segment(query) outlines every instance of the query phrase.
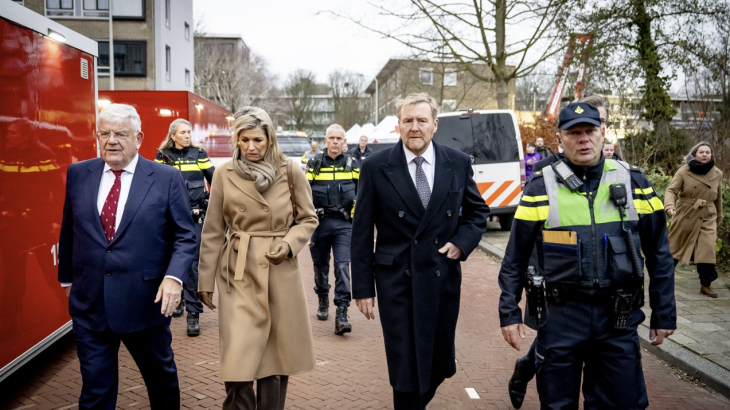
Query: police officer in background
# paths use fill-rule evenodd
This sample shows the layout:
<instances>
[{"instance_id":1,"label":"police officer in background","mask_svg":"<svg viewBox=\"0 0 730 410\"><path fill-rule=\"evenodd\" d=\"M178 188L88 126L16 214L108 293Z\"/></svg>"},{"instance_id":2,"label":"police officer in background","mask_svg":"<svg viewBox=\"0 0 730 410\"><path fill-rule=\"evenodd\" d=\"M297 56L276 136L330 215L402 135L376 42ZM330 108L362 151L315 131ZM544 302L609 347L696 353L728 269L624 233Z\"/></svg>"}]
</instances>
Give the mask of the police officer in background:
<instances>
[{"instance_id":1,"label":"police officer in background","mask_svg":"<svg viewBox=\"0 0 730 410\"><path fill-rule=\"evenodd\" d=\"M199 314L203 312L203 306L198 295L198 268L202 229L208 202L208 194L205 189L205 181L211 183L214 171L214 167L204 149L192 145L192 131L190 122L183 119L176 119L170 125L168 135L159 148L155 161L173 166L181 171L190 197L190 206L195 228L197 244L195 257L184 281L181 301L173 313L173 317L180 317L187 309L187 336L196 336L200 335Z\"/></svg>"},{"instance_id":2,"label":"police officer in background","mask_svg":"<svg viewBox=\"0 0 730 410\"><path fill-rule=\"evenodd\" d=\"M580 102L568 105L559 115L560 141L564 150L564 158L536 172L524 192L518 208L499 276L501 292L499 307L503 338L518 351L521 339L525 336L519 304L523 287L527 288L529 303L536 313L539 326L535 347L534 365L537 370L537 386L542 409L578 408L582 371L585 408L645 409L648 404L641 363L637 327L645 318L641 308L644 296L643 261L638 251L643 250L650 279L649 292L652 311L650 322L650 338L656 346L676 328L673 263L669 249L662 203L641 171L623 162L603 158L601 152L603 140L599 111L591 104ZM526 275L533 244L537 244L538 266L533 275Z\"/></svg>"},{"instance_id":3,"label":"police officer in background","mask_svg":"<svg viewBox=\"0 0 730 410\"><path fill-rule=\"evenodd\" d=\"M307 177L311 184L313 200L320 222L310 241L310 249L314 266L315 292L319 298L319 306L316 317L320 320L327 320L329 312L329 273L330 249L334 255L335 296L334 303L337 307L335 322L335 334L341 335L352 331L352 325L348 322L347 312L351 299L350 274L349 270L351 233L352 232L351 219L356 197L356 189L359 176L359 168L357 162L343 149L345 134L344 128L336 123L327 128L325 137L326 147L323 152L308 162Z\"/></svg>"}]
</instances>

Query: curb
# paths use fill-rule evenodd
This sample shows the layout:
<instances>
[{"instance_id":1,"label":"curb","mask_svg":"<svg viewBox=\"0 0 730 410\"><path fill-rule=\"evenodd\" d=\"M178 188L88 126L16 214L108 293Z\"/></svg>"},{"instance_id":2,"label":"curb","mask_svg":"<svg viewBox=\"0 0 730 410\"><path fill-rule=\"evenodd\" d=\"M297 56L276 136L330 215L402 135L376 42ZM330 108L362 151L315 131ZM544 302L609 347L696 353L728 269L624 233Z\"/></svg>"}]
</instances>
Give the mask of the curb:
<instances>
[{"instance_id":1,"label":"curb","mask_svg":"<svg viewBox=\"0 0 730 410\"><path fill-rule=\"evenodd\" d=\"M730 399L730 371L720 366L667 337L660 346L652 346L649 337L649 327L643 323L638 327L638 332L641 346L655 356L675 366L691 376L695 377L701 382L726 397ZM479 248L490 255L502 259L504 256L504 251L490 244L484 240L480 240L479 244Z\"/></svg>"}]
</instances>

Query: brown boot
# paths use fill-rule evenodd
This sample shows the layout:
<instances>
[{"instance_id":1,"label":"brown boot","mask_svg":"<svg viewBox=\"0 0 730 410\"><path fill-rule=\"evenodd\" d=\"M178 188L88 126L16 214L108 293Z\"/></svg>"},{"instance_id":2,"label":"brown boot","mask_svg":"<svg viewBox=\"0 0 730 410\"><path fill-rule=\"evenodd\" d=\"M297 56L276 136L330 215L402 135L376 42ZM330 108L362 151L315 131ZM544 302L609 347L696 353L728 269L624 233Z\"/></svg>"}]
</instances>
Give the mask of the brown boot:
<instances>
[{"instance_id":1,"label":"brown boot","mask_svg":"<svg viewBox=\"0 0 730 410\"><path fill-rule=\"evenodd\" d=\"M717 298L718 296L718 294L713 291L711 287L712 286L701 286L700 293L700 294L705 295L712 298Z\"/></svg>"}]
</instances>

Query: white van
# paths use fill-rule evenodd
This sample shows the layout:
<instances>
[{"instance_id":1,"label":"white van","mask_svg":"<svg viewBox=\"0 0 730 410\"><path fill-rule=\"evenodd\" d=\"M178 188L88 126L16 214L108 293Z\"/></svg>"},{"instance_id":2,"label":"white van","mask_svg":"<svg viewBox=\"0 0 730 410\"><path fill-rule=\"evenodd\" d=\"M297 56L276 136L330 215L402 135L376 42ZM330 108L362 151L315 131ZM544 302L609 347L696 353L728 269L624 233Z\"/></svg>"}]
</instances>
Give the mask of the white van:
<instances>
[{"instance_id":1,"label":"white van","mask_svg":"<svg viewBox=\"0 0 730 410\"><path fill-rule=\"evenodd\" d=\"M524 156L520 134L515 114L510 110L471 110L438 114L439 122L434 138L437 143L457 149L471 156L474 172L474 177L480 192L491 210L491 215L498 216L501 230L510 230L516 209L520 199L525 180Z\"/></svg>"}]
</instances>

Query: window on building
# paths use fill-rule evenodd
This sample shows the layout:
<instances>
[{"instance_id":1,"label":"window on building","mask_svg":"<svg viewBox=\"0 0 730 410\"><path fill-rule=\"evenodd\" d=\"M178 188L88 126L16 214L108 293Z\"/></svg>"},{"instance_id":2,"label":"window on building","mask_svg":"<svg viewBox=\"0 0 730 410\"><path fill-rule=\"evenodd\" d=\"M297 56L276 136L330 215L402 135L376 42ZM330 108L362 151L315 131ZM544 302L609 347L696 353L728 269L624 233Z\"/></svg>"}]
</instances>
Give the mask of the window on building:
<instances>
[{"instance_id":1,"label":"window on building","mask_svg":"<svg viewBox=\"0 0 730 410\"><path fill-rule=\"evenodd\" d=\"M419 73L419 77L422 85L433 85L433 69L431 68L420 68Z\"/></svg>"},{"instance_id":2,"label":"window on building","mask_svg":"<svg viewBox=\"0 0 730 410\"><path fill-rule=\"evenodd\" d=\"M443 85L446 86L456 86L457 84L457 76L456 69L454 68L446 68L444 74L443 81Z\"/></svg>"},{"instance_id":3,"label":"window on building","mask_svg":"<svg viewBox=\"0 0 730 410\"><path fill-rule=\"evenodd\" d=\"M24 1L22 0L11 0L14 2L22 6L24 5Z\"/></svg>"},{"instance_id":4,"label":"window on building","mask_svg":"<svg viewBox=\"0 0 730 410\"><path fill-rule=\"evenodd\" d=\"M165 5L165 25L169 28L171 27L170 23L171 11L170 9L171 5L171 1L169 0L165 0L164 7Z\"/></svg>"},{"instance_id":5,"label":"window on building","mask_svg":"<svg viewBox=\"0 0 730 410\"><path fill-rule=\"evenodd\" d=\"M190 26L186 21L184 24L184 35L186 40L190 40Z\"/></svg>"},{"instance_id":6,"label":"window on building","mask_svg":"<svg viewBox=\"0 0 730 410\"><path fill-rule=\"evenodd\" d=\"M114 40L114 72L115 76L146 76L147 61L146 45L146 41L136 41ZM109 41L98 41L99 50L98 67L98 71L100 75L108 75L110 62L109 57Z\"/></svg>"},{"instance_id":7,"label":"window on building","mask_svg":"<svg viewBox=\"0 0 730 410\"><path fill-rule=\"evenodd\" d=\"M392 76L387 82L387 87L389 91L394 91L396 87L396 82L394 78Z\"/></svg>"},{"instance_id":8,"label":"window on building","mask_svg":"<svg viewBox=\"0 0 730 410\"><path fill-rule=\"evenodd\" d=\"M74 16L74 0L46 0L46 16Z\"/></svg>"},{"instance_id":9,"label":"window on building","mask_svg":"<svg viewBox=\"0 0 730 410\"><path fill-rule=\"evenodd\" d=\"M171 79L171 49L168 45L165 48L165 62L166 78L169 82Z\"/></svg>"},{"instance_id":10,"label":"window on building","mask_svg":"<svg viewBox=\"0 0 730 410\"><path fill-rule=\"evenodd\" d=\"M138 19L145 19L145 0L125 0L123 1L117 0L113 2L112 9L113 15L115 19L119 18Z\"/></svg>"},{"instance_id":11,"label":"window on building","mask_svg":"<svg viewBox=\"0 0 730 410\"><path fill-rule=\"evenodd\" d=\"M83 0L83 17L109 17L109 0Z\"/></svg>"},{"instance_id":12,"label":"window on building","mask_svg":"<svg viewBox=\"0 0 730 410\"><path fill-rule=\"evenodd\" d=\"M190 70L186 69L185 70L185 85L188 86L190 85Z\"/></svg>"},{"instance_id":13,"label":"window on building","mask_svg":"<svg viewBox=\"0 0 730 410\"><path fill-rule=\"evenodd\" d=\"M456 100L454 99L444 99L442 102L442 109L441 107L442 112L452 112L456 110Z\"/></svg>"}]
</instances>

